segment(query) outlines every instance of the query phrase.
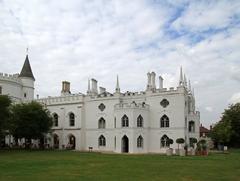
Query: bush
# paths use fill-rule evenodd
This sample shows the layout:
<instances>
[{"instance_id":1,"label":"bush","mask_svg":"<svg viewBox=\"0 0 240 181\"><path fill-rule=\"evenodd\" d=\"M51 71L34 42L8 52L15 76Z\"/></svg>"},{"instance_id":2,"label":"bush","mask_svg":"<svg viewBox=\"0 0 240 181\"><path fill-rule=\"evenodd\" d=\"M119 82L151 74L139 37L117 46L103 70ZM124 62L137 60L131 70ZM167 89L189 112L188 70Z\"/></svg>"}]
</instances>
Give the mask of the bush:
<instances>
[{"instance_id":1,"label":"bush","mask_svg":"<svg viewBox=\"0 0 240 181\"><path fill-rule=\"evenodd\" d=\"M207 144L206 140L200 140L197 144L197 150L199 155L207 155Z\"/></svg>"},{"instance_id":2,"label":"bush","mask_svg":"<svg viewBox=\"0 0 240 181\"><path fill-rule=\"evenodd\" d=\"M167 142L168 145L173 144L173 140L172 139L168 139Z\"/></svg>"},{"instance_id":3,"label":"bush","mask_svg":"<svg viewBox=\"0 0 240 181\"><path fill-rule=\"evenodd\" d=\"M176 143L181 144L182 144L186 141L182 138L178 138L177 140L176 138Z\"/></svg>"},{"instance_id":4,"label":"bush","mask_svg":"<svg viewBox=\"0 0 240 181\"><path fill-rule=\"evenodd\" d=\"M182 138L178 138L177 140L176 138L176 142L178 145L178 150L179 148L179 144L182 144L186 141Z\"/></svg>"}]
</instances>

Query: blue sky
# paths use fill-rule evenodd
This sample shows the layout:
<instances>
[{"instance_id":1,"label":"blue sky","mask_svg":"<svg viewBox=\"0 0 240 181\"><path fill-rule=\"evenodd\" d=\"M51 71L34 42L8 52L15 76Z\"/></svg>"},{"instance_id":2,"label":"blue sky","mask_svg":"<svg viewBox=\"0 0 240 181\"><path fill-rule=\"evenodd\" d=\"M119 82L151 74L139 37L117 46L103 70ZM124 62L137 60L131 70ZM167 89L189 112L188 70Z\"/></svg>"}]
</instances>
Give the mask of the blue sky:
<instances>
[{"instance_id":1,"label":"blue sky","mask_svg":"<svg viewBox=\"0 0 240 181\"><path fill-rule=\"evenodd\" d=\"M23 0L0 0L0 72L11 73L16 73L20 71L26 54L26 47L29 47L29 55L33 71L36 78L36 93L41 97L50 96L56 96L60 94L61 80L67 80L71 82L71 88L73 93L86 92L88 78L96 78L101 86L106 87L108 91L114 91L115 87L116 75L119 74L121 91L145 91L147 78L146 73L153 70L159 75L163 75L165 87L177 87L180 66L182 66L188 79L190 79L195 90L197 108L200 110L202 123L208 125L219 120L222 112L231 103L240 101L240 1L218 1L152 0L45 0L32 0L27 2Z\"/></svg>"}]
</instances>

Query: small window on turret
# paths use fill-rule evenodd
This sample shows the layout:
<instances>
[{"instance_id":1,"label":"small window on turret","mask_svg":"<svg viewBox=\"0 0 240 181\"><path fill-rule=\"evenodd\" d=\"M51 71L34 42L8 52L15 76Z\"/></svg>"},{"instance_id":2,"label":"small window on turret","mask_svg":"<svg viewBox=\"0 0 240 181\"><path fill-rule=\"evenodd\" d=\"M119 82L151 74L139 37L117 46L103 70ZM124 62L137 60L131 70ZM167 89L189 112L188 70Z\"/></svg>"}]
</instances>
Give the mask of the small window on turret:
<instances>
[{"instance_id":1,"label":"small window on turret","mask_svg":"<svg viewBox=\"0 0 240 181\"><path fill-rule=\"evenodd\" d=\"M2 93L2 87L0 85L0 96Z\"/></svg>"},{"instance_id":2,"label":"small window on turret","mask_svg":"<svg viewBox=\"0 0 240 181\"><path fill-rule=\"evenodd\" d=\"M24 98L28 97L27 96L26 92L25 94L24 92Z\"/></svg>"}]
</instances>

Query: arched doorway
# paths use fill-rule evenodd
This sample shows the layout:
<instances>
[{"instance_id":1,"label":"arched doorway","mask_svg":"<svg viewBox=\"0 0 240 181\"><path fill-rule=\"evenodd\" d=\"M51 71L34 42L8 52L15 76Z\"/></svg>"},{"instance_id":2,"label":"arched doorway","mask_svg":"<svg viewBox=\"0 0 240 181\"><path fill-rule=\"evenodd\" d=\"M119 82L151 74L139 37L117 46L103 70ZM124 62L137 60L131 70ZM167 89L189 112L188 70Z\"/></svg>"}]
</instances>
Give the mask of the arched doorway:
<instances>
[{"instance_id":1,"label":"arched doorway","mask_svg":"<svg viewBox=\"0 0 240 181\"><path fill-rule=\"evenodd\" d=\"M59 138L57 134L54 134L53 139L53 146L56 150L57 149L59 148Z\"/></svg>"},{"instance_id":2,"label":"arched doorway","mask_svg":"<svg viewBox=\"0 0 240 181\"><path fill-rule=\"evenodd\" d=\"M75 149L76 145L76 139L74 135L69 135L68 139L69 137L69 139L67 147L70 149Z\"/></svg>"},{"instance_id":3,"label":"arched doorway","mask_svg":"<svg viewBox=\"0 0 240 181\"><path fill-rule=\"evenodd\" d=\"M124 153L128 153L129 151L129 140L127 136L125 134L122 139L122 152Z\"/></svg>"}]
</instances>

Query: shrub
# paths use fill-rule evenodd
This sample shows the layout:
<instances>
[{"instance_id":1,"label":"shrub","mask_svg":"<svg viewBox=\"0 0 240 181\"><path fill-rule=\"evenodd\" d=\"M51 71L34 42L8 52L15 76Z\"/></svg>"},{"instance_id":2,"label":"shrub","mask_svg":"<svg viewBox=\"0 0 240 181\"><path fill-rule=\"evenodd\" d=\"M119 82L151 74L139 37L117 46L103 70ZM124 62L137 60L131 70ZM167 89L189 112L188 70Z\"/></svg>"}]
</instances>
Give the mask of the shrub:
<instances>
[{"instance_id":1,"label":"shrub","mask_svg":"<svg viewBox=\"0 0 240 181\"><path fill-rule=\"evenodd\" d=\"M176 142L178 145L178 150L179 148L179 144L182 144L186 141L182 138L178 138L177 140L176 138Z\"/></svg>"}]
</instances>

